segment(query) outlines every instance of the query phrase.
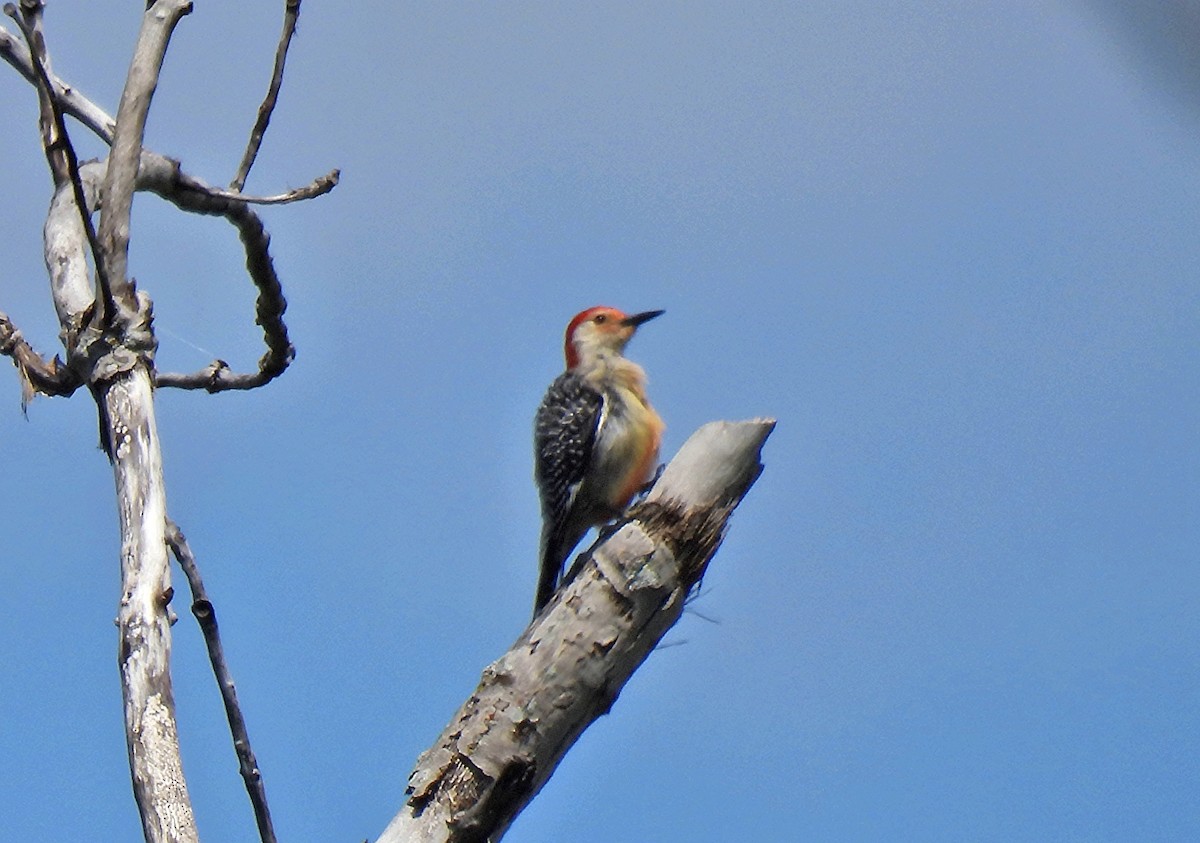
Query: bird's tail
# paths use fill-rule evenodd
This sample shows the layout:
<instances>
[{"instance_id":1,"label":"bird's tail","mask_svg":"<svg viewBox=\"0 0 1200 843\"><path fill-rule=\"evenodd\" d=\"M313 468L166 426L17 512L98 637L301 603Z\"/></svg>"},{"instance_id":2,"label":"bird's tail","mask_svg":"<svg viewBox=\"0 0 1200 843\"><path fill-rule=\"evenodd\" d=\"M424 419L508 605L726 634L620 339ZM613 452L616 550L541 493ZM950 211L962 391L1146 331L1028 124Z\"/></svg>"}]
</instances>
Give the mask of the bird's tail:
<instances>
[{"instance_id":1,"label":"bird's tail","mask_svg":"<svg viewBox=\"0 0 1200 843\"><path fill-rule=\"evenodd\" d=\"M535 618L551 600L556 590L562 571L565 554L562 549L562 537L549 534L543 534L540 549L540 566L533 613Z\"/></svg>"}]
</instances>

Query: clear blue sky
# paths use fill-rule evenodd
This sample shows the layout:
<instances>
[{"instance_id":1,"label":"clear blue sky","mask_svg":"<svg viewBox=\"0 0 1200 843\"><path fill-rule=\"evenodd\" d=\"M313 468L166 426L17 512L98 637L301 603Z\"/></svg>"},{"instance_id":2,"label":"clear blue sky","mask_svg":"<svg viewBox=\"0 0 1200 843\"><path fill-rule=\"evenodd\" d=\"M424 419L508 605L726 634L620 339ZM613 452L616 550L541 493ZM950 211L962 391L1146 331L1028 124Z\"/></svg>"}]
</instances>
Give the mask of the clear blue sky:
<instances>
[{"instance_id":1,"label":"clear blue sky","mask_svg":"<svg viewBox=\"0 0 1200 843\"><path fill-rule=\"evenodd\" d=\"M1196 2L957 2L346 4L307 0L283 96L249 189L272 193L341 166L344 181L328 198L266 213L299 357L283 379L254 394L160 394L169 504L204 567L283 841L374 839L399 805L410 766L528 619L539 525L530 456L531 412L560 365L561 328L585 305L668 310L630 346L668 423L667 453L708 419L777 416L762 478L737 514L700 599L509 833L512 843L773 840L1180 840L1200 827L1200 551L1200 65ZM134 841L140 832L128 781L115 662L118 565L111 474L99 450L91 399L37 399L22 419L16 374L0 376L0 428L5 484L0 632L6 652L0 714L0 840ZM148 143L212 183L231 178L266 81L283 3L201 4L179 27L149 124ZM196 369L218 355L245 369L262 353L233 231L138 198L131 271L155 300L164 369ZM58 348L39 239L50 184L37 143L34 91L1 67L0 305L44 352ZM253 840L253 826L198 633L180 598L174 669L187 772L204 840ZM134 5L51 3L46 23L56 71L114 112L138 18Z\"/></svg>"}]
</instances>

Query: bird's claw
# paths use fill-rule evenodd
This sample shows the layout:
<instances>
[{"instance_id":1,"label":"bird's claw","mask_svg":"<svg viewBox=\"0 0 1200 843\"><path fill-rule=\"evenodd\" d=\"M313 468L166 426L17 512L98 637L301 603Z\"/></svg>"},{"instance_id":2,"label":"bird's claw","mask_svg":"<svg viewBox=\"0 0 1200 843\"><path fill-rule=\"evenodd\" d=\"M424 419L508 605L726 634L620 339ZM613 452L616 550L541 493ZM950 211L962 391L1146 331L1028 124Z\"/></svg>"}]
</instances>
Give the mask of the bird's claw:
<instances>
[{"instance_id":1,"label":"bird's claw","mask_svg":"<svg viewBox=\"0 0 1200 843\"><path fill-rule=\"evenodd\" d=\"M659 480L664 472L666 464L661 462L657 467L652 477L640 488L636 494L639 499L644 498Z\"/></svg>"}]
</instances>

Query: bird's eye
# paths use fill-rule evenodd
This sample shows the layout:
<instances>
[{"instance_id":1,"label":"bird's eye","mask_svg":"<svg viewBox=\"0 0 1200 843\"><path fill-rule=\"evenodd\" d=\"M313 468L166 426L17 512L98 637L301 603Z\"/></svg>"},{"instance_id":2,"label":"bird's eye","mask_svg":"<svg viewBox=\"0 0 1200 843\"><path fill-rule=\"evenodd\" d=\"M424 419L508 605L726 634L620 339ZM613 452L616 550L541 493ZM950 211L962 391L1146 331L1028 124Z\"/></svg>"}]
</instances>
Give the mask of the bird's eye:
<instances>
[{"instance_id":1,"label":"bird's eye","mask_svg":"<svg viewBox=\"0 0 1200 843\"><path fill-rule=\"evenodd\" d=\"M607 319L607 314L599 314L594 317L594 321L596 324L600 324L604 323Z\"/></svg>"}]
</instances>

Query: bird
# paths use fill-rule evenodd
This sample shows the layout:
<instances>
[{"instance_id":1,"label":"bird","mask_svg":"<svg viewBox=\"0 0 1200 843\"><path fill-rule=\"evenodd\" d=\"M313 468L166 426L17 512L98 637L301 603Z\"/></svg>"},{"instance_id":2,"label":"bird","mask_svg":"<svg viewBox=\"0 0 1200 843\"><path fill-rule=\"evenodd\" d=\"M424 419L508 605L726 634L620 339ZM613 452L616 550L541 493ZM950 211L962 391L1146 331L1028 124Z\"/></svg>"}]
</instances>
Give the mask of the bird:
<instances>
[{"instance_id":1,"label":"bird","mask_svg":"<svg viewBox=\"0 0 1200 843\"><path fill-rule=\"evenodd\" d=\"M550 385L536 413L534 427L535 481L539 494L543 521L539 553L540 567L534 606L534 618L550 602L562 578L565 559L591 527L605 524L621 514L638 491L646 484L656 466L665 423L647 400L645 370L623 356L624 349L639 327L665 311L653 310L629 315L613 307L595 306L574 315L566 329L564 343L566 369Z\"/></svg>"}]
</instances>

